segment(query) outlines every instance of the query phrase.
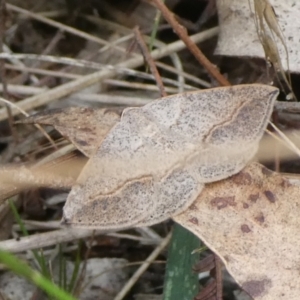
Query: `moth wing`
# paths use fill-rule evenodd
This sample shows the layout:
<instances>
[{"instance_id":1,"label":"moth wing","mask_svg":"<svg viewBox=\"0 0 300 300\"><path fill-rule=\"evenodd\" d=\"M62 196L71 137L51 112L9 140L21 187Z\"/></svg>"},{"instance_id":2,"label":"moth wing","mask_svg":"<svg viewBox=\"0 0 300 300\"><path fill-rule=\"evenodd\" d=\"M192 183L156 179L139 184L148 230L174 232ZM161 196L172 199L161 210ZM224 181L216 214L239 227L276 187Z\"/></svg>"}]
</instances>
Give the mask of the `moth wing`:
<instances>
[{"instance_id":1,"label":"moth wing","mask_svg":"<svg viewBox=\"0 0 300 300\"><path fill-rule=\"evenodd\" d=\"M248 85L226 88L220 88L199 92L186 93L164 98L140 108L126 109L120 121L108 134L94 156L89 161L78 178L78 184L71 192L64 209L66 223L87 225L96 228L108 228L127 227L149 222L161 220L179 212L193 201L195 194L201 192L203 183L223 179L240 171L253 156L272 110L273 104L278 93L276 88L259 85ZM168 174L174 173L169 180L175 187L179 187L176 170L194 178L190 194L181 198L169 193ZM247 136L248 130L239 131L241 124L249 127L258 110L260 119L255 126L254 134ZM185 189L187 183L183 181L181 189ZM243 97L246 89L248 97ZM266 102L261 107L259 102ZM237 135L231 134L232 129Z\"/></svg>"}]
</instances>

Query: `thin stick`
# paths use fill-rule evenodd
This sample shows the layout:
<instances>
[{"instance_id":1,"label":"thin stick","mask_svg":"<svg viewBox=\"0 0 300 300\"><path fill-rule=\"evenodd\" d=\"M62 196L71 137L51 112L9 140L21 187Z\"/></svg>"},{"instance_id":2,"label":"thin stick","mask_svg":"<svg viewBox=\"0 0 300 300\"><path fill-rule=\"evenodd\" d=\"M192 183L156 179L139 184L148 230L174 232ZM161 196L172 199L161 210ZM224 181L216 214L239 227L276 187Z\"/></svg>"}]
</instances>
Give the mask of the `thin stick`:
<instances>
[{"instance_id":1,"label":"thin stick","mask_svg":"<svg viewBox=\"0 0 300 300\"><path fill-rule=\"evenodd\" d=\"M47 70L37 68L27 67L24 65L25 66L20 66L8 64L5 64L5 68L11 70L15 70L25 72L38 74L48 76L63 78L74 79L81 77L81 75L73 74L68 73L64 72L57 71Z\"/></svg>"},{"instance_id":2,"label":"thin stick","mask_svg":"<svg viewBox=\"0 0 300 300\"><path fill-rule=\"evenodd\" d=\"M107 79L103 82L107 85L112 85L126 87L133 89L138 89L152 91L159 91L160 93L160 97L163 97L167 95L166 92L177 94L178 90L177 88L172 87L168 87L168 86L164 88L164 92L162 94L162 91L158 85L141 83L137 82L131 82L113 79ZM184 87L188 90L197 90L197 88L193 87L194 88ZM162 80L160 80L160 84L162 84Z\"/></svg>"},{"instance_id":3,"label":"thin stick","mask_svg":"<svg viewBox=\"0 0 300 300\"><path fill-rule=\"evenodd\" d=\"M106 94L100 93L102 94L84 93L76 93L71 95L71 102L78 101L84 103L88 102L93 103L110 104L126 106L142 106L155 99L152 98L127 96L114 94ZM46 91L48 89L35 87L16 85L12 85L8 84L8 92L13 93L24 95L40 94ZM118 86L122 86L122 82L126 87L125 82L117 81L114 83L118 83ZM114 81L110 81L106 82L106 79L104 82L108 84L113 84ZM142 85L138 88L147 88L147 86ZM172 88L170 88L171 93L176 91ZM157 89L157 87L151 84L151 87ZM3 89L0 83L0 91ZM153 90L155 89L151 89L149 84L148 89ZM132 88L136 86L134 86L128 86Z\"/></svg>"},{"instance_id":4,"label":"thin stick","mask_svg":"<svg viewBox=\"0 0 300 300\"><path fill-rule=\"evenodd\" d=\"M126 35L116 40L111 42L106 46L100 49L98 53L100 53L112 47L133 38L132 30L121 25L102 19L98 15L97 17L91 16L83 16L83 17L97 25L101 28L104 26L110 28L115 31L119 32ZM170 53L170 58L173 63L175 68L170 71L174 73L178 76L179 89L177 91L182 92L184 91L183 87L185 80L183 73L183 68L178 53ZM154 45L158 47L158 48L162 48L166 46L166 44L158 40L154 40ZM147 42L151 42L151 37L143 35L143 39ZM165 64L161 64L162 69L166 69ZM158 65L158 61L156 64Z\"/></svg>"},{"instance_id":5,"label":"thin stick","mask_svg":"<svg viewBox=\"0 0 300 300\"><path fill-rule=\"evenodd\" d=\"M11 58L13 59L9 59L9 60L13 66L17 67L15 68L20 68L25 74L26 72L25 68L26 68L25 64L19 60L15 58ZM35 84L39 82L39 79L34 75L30 74L29 77L30 81ZM13 54L12 50L5 44L3 44L3 52L11 54ZM7 66L5 63L5 68L7 68Z\"/></svg>"},{"instance_id":6,"label":"thin stick","mask_svg":"<svg viewBox=\"0 0 300 300\"><path fill-rule=\"evenodd\" d=\"M8 251L14 253L19 253L24 251L36 249L54 245L65 242L68 242L88 237L93 234L93 230L89 230L76 228L64 228L66 229L57 230L49 232L37 234L20 238L20 240L12 239L0 242L0 249ZM103 234L103 231L95 231L95 235Z\"/></svg>"},{"instance_id":7,"label":"thin stick","mask_svg":"<svg viewBox=\"0 0 300 300\"><path fill-rule=\"evenodd\" d=\"M41 132L55 149L57 149L57 147L54 141L53 140L45 130L38 124L34 124L34 125L37 129L41 131ZM1 97L0 96L0 101L4 103L5 103L5 105L14 107L18 110L24 115L27 117L30 115L23 110L24 109L19 108L16 104L9 101Z\"/></svg>"},{"instance_id":8,"label":"thin stick","mask_svg":"<svg viewBox=\"0 0 300 300\"><path fill-rule=\"evenodd\" d=\"M222 300L223 298L223 286L222 269L222 262L220 258L215 254L214 253L215 263L215 276L216 286L216 290L215 297L216 295L216 300Z\"/></svg>"},{"instance_id":9,"label":"thin stick","mask_svg":"<svg viewBox=\"0 0 300 300\"><path fill-rule=\"evenodd\" d=\"M269 121L269 123L275 130L282 139L289 147L291 149L300 157L300 151L298 147L292 142L290 138L281 131L273 122Z\"/></svg>"},{"instance_id":10,"label":"thin stick","mask_svg":"<svg viewBox=\"0 0 300 300\"><path fill-rule=\"evenodd\" d=\"M163 240L146 259L146 260L137 270L132 276L130 279L116 296L113 300L122 300L139 278L146 270L149 266L152 263L168 244L171 238L172 232L166 236ZM0 244L0 249L1 247L1 242Z\"/></svg>"},{"instance_id":11,"label":"thin stick","mask_svg":"<svg viewBox=\"0 0 300 300\"><path fill-rule=\"evenodd\" d=\"M185 28L179 24L174 16L165 5L161 0L151 0L154 4L162 13L167 22L171 25L173 29L186 45L187 47L199 62L200 64L204 66L209 73L220 83L220 85L226 86L230 86L231 84L206 57L203 53L197 46L190 38L187 33L186 28Z\"/></svg>"},{"instance_id":12,"label":"thin stick","mask_svg":"<svg viewBox=\"0 0 300 300\"><path fill-rule=\"evenodd\" d=\"M36 61L45 61L53 63L65 64L78 67L92 68L95 69L101 69L105 66L102 64L85 60L68 58L69 57L62 57L47 55L35 54L31 54L23 53L25 54L5 53L0 53L0 58L5 59L24 59Z\"/></svg>"},{"instance_id":13,"label":"thin stick","mask_svg":"<svg viewBox=\"0 0 300 300\"><path fill-rule=\"evenodd\" d=\"M157 61L156 64L157 66L162 68L163 69L172 73L174 73L180 75L185 78L190 80L197 84L204 87L209 88L211 87L211 84L208 82L195 76L185 72L178 70L178 68L175 68L168 65L164 63Z\"/></svg>"},{"instance_id":14,"label":"thin stick","mask_svg":"<svg viewBox=\"0 0 300 300\"><path fill-rule=\"evenodd\" d=\"M157 85L160 92L161 97L167 96L164 86L154 61L150 54L146 44L140 32L138 27L135 27L134 30L133 29L138 45L139 43L140 48L145 60L150 68L151 72L155 78L156 82Z\"/></svg>"},{"instance_id":15,"label":"thin stick","mask_svg":"<svg viewBox=\"0 0 300 300\"><path fill-rule=\"evenodd\" d=\"M22 14L39 21L44 23L62 30L67 32L78 36L91 41L95 42L99 44L104 45L107 43L105 40L79 30L74 28L52 20L40 15L21 8L11 4L7 4L7 9Z\"/></svg>"},{"instance_id":16,"label":"thin stick","mask_svg":"<svg viewBox=\"0 0 300 300\"><path fill-rule=\"evenodd\" d=\"M106 65L85 60L75 59L70 58L66 57L60 57L47 55L27 54L16 54L0 53L0 58L4 58L9 59L13 57L14 58L35 60L40 60L47 61L55 63L67 64L72 66L81 67L85 67L100 70L106 69L110 70L114 70L118 73L130 75L148 79L155 79L153 75L137 71L127 68L119 68L116 66L110 65ZM180 86L177 81L167 78L163 78L163 82L172 84L176 86ZM189 85L184 84L184 88L194 88ZM81 77L83 76L77 75L74 79Z\"/></svg>"}]
</instances>

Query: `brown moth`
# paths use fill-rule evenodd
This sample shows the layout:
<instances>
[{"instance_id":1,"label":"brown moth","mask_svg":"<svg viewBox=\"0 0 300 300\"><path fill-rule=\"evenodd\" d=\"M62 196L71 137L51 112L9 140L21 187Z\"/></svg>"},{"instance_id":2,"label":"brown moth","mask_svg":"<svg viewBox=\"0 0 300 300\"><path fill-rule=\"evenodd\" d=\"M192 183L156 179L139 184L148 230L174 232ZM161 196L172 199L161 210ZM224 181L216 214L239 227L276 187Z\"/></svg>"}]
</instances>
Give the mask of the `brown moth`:
<instances>
[{"instance_id":1,"label":"brown moth","mask_svg":"<svg viewBox=\"0 0 300 300\"><path fill-rule=\"evenodd\" d=\"M217 181L228 177L241 171L254 155L267 124L273 108L274 102L278 94L278 89L270 86L254 84L230 86L172 95L150 103L140 108L129 108L124 110L120 121L110 131L84 168L69 195L64 210L63 223L77 226L101 229L113 229L151 225L165 220L186 210L198 196L206 183Z\"/></svg>"}]
</instances>

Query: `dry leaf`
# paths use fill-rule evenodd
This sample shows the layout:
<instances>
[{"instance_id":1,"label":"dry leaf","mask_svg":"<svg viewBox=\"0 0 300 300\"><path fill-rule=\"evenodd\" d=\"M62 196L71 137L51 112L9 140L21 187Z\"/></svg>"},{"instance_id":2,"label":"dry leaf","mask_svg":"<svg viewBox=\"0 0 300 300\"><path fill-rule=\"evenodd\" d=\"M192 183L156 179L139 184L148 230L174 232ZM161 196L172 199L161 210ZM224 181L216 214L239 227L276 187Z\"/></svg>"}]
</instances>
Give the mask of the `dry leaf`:
<instances>
[{"instance_id":1,"label":"dry leaf","mask_svg":"<svg viewBox=\"0 0 300 300\"><path fill-rule=\"evenodd\" d=\"M217 2L220 27L220 32L216 54L234 56L260 57L265 58L265 54L256 28L253 15L254 13L254 2L258 11L256 23L259 27L261 37L272 36L276 42L281 59L275 58L277 65L275 68L279 68L283 67L287 72L288 68L292 72L300 72L300 56L298 55L299 43L299 19L300 5L299 1L289 0L272 0L268 1L264 0L218 0ZM277 49L268 53L277 56ZM270 46L266 38L263 38L269 48ZM251 10L248 3L253 5ZM279 65L281 60L283 66ZM286 50L288 53L288 61L287 56ZM275 14L272 8L274 8Z\"/></svg>"},{"instance_id":2,"label":"dry leaf","mask_svg":"<svg viewBox=\"0 0 300 300\"><path fill-rule=\"evenodd\" d=\"M99 109L75 107L69 107L71 108L55 109L38 113L21 121L21 123L34 123L54 126L62 135L68 139L81 151L88 157L91 157L95 152L97 148L105 137L108 132L120 119L120 115L115 111L107 109Z\"/></svg>"},{"instance_id":3,"label":"dry leaf","mask_svg":"<svg viewBox=\"0 0 300 300\"><path fill-rule=\"evenodd\" d=\"M185 210L196 198L202 190L205 183L226 178L240 171L254 155L271 113L278 89L269 86L254 84L220 88L180 94L163 98L159 101L154 101L141 108L131 108L124 111L121 120L108 134L93 157L87 163L70 193L64 208L64 223L78 226L102 229L150 225L164 220Z\"/></svg>"},{"instance_id":4,"label":"dry leaf","mask_svg":"<svg viewBox=\"0 0 300 300\"><path fill-rule=\"evenodd\" d=\"M299 275L300 257L300 244L299 233L300 221L299 217L300 199L300 187L293 185L281 175L270 171L259 164L253 163L245 168L242 172L225 180L208 184L194 203L188 210L173 219L191 231L207 244L207 246L217 253L224 262L228 270L246 292L256 300L298 300L300 293L300 279Z\"/></svg>"}]
</instances>

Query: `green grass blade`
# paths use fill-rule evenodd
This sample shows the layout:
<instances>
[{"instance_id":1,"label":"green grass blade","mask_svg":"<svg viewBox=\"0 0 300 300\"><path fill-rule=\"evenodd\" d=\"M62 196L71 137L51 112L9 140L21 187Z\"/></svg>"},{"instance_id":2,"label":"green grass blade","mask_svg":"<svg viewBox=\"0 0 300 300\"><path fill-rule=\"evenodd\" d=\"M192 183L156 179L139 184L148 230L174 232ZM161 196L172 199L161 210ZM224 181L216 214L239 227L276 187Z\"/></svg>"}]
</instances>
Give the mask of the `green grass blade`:
<instances>
[{"instance_id":1,"label":"green grass blade","mask_svg":"<svg viewBox=\"0 0 300 300\"><path fill-rule=\"evenodd\" d=\"M68 291L73 293L75 292L75 288L77 281L79 273L80 267L81 259L80 255L82 247L82 241L79 241L78 244L78 248L77 250L75 264L74 269L72 275L72 277L69 283L68 290Z\"/></svg>"},{"instance_id":2,"label":"green grass blade","mask_svg":"<svg viewBox=\"0 0 300 300\"><path fill-rule=\"evenodd\" d=\"M192 266L199 261L199 253L191 254L194 250L200 247L200 240L196 236L179 225L175 224L170 246L169 245L164 287L163 300L193 300L199 291L199 286L198 275L192 271Z\"/></svg>"},{"instance_id":3,"label":"green grass blade","mask_svg":"<svg viewBox=\"0 0 300 300\"><path fill-rule=\"evenodd\" d=\"M150 52L154 49L153 48L157 33L159 24L160 23L161 15L161 14L160 10L157 9L156 15L154 20L154 24L152 29L150 39L149 50ZM163 1L164 3L164 0Z\"/></svg>"},{"instance_id":4,"label":"green grass blade","mask_svg":"<svg viewBox=\"0 0 300 300\"><path fill-rule=\"evenodd\" d=\"M25 263L19 259L15 256L5 251L0 250L0 263L4 264L5 266L16 274L22 276L28 280L32 282L39 288L49 295L51 297L58 300L76 300L75 298L57 286L48 279L38 272L34 270Z\"/></svg>"},{"instance_id":5,"label":"green grass blade","mask_svg":"<svg viewBox=\"0 0 300 300\"><path fill-rule=\"evenodd\" d=\"M40 255L37 250L32 250L32 252L34 256L40 267L41 271L43 275L50 279L51 277L45 258L42 252ZM8 200L11 209L15 219L19 226L24 236L29 236L29 234L15 206L13 201L9 200Z\"/></svg>"}]
</instances>

